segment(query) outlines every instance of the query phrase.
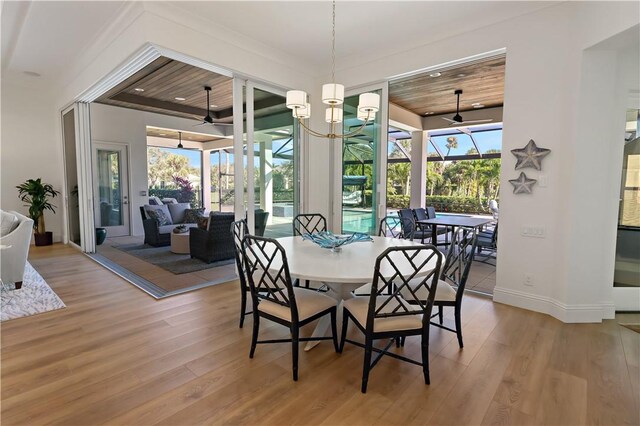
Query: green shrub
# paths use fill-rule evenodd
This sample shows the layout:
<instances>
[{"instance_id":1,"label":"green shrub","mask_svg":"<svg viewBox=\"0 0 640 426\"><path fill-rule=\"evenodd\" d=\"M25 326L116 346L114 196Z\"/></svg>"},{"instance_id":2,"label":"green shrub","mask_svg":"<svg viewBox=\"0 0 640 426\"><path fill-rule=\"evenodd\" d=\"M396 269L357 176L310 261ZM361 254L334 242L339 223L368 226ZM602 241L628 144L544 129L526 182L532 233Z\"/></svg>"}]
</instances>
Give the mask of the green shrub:
<instances>
[{"instance_id":1,"label":"green shrub","mask_svg":"<svg viewBox=\"0 0 640 426\"><path fill-rule=\"evenodd\" d=\"M441 196L426 196L426 205L435 207L437 212L476 214L486 214L490 213L488 206L488 199L484 198L479 203L477 198L471 197ZM410 197L402 195L387 195L387 207L396 209L405 208L409 208L410 204Z\"/></svg>"}]
</instances>

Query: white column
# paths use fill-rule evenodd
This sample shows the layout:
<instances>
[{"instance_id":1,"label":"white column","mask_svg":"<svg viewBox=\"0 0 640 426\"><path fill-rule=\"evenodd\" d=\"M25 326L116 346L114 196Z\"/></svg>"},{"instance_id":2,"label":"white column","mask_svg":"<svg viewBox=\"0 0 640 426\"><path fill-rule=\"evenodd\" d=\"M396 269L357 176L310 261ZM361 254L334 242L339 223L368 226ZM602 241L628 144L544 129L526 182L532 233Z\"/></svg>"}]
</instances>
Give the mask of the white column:
<instances>
[{"instance_id":1,"label":"white column","mask_svg":"<svg viewBox=\"0 0 640 426\"><path fill-rule=\"evenodd\" d=\"M203 206L207 212L211 210L211 160L210 162L211 154L211 150L202 150L202 167L201 176L202 180L203 200Z\"/></svg>"},{"instance_id":2,"label":"white column","mask_svg":"<svg viewBox=\"0 0 640 426\"><path fill-rule=\"evenodd\" d=\"M272 137L267 135L256 135L256 139L259 143L260 149L260 157L259 161L260 169L260 208L269 213L267 224L271 224L273 219L273 189L272 172L273 162L272 141Z\"/></svg>"},{"instance_id":3,"label":"white column","mask_svg":"<svg viewBox=\"0 0 640 426\"><path fill-rule=\"evenodd\" d=\"M410 208L425 208L426 183L427 151L426 147L427 141L427 132L423 131L412 131L411 148L411 169Z\"/></svg>"}]
</instances>

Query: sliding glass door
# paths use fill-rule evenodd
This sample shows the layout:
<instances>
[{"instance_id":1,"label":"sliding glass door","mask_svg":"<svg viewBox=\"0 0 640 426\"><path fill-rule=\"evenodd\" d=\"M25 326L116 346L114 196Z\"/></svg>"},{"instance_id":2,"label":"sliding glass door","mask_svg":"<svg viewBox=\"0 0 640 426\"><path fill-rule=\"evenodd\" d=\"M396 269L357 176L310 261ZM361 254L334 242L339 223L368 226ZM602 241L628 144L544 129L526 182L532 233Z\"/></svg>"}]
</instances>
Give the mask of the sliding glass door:
<instances>
[{"instance_id":1,"label":"sliding glass door","mask_svg":"<svg viewBox=\"0 0 640 426\"><path fill-rule=\"evenodd\" d=\"M359 131L356 135L342 140L340 161L341 167L340 187L336 191L341 207L339 220L341 224L341 232L345 233L360 232L370 234L376 234L380 219L386 215L384 206L386 197L385 186L382 182L386 181L386 154L386 139L383 144L382 136L387 134L387 112L388 100L386 84L348 92L344 104L343 133L350 133L362 126L363 121L357 118L357 107L360 94L368 92L376 93L381 96L381 104L380 111L376 113L375 120L370 122Z\"/></svg>"},{"instance_id":2,"label":"sliding glass door","mask_svg":"<svg viewBox=\"0 0 640 426\"><path fill-rule=\"evenodd\" d=\"M285 91L251 82L247 82L242 91L243 127L243 137L234 138L234 149L237 150L242 141L243 158L237 158L235 165L241 164L243 168L244 191L240 192L237 187L238 175L236 173L236 206L241 205L246 210L249 226L256 234L274 238L292 235L292 219L298 212L300 196L299 177L299 128L286 105Z\"/></svg>"}]
</instances>

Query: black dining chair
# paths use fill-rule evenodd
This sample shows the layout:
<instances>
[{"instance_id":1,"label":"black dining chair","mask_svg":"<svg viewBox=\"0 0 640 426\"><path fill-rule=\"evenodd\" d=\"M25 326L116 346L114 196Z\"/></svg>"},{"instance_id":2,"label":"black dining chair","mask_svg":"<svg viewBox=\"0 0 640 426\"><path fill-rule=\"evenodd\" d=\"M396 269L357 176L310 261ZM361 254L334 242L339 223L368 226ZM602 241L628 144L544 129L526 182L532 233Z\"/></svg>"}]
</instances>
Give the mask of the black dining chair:
<instances>
[{"instance_id":1,"label":"black dining chair","mask_svg":"<svg viewBox=\"0 0 640 426\"><path fill-rule=\"evenodd\" d=\"M426 232L422 229L417 228L414 214L412 210L407 208L408 209L400 209L398 212L399 217L403 219L403 228L406 227L404 231L407 235L410 231L408 228L409 221L412 222L413 234L413 239L419 239L424 244L425 239L430 237L431 235L430 233Z\"/></svg>"},{"instance_id":2,"label":"black dining chair","mask_svg":"<svg viewBox=\"0 0 640 426\"><path fill-rule=\"evenodd\" d=\"M406 218L402 218L398 216L387 216L381 220L378 235L394 238L412 240L414 232L414 222Z\"/></svg>"},{"instance_id":3,"label":"black dining chair","mask_svg":"<svg viewBox=\"0 0 640 426\"><path fill-rule=\"evenodd\" d=\"M336 321L337 301L330 297L312 290L297 287L293 287L290 275L286 254L282 246L274 239L250 235L245 235L242 244L243 255L253 303L253 329L250 353L250 358L253 358L258 344L281 343L290 342L292 346L293 381L298 381L298 362L299 342L325 340L333 340L335 351L339 351L336 328ZM328 314L331 316L332 337L318 337L300 338L299 333L301 327ZM282 339L258 340L261 317L287 327L290 331L291 339Z\"/></svg>"},{"instance_id":4,"label":"black dining chair","mask_svg":"<svg viewBox=\"0 0 640 426\"><path fill-rule=\"evenodd\" d=\"M461 319L462 300L471 266L473 262L477 241L476 229L468 227L457 227L452 236L452 240L443 267L435 296L434 305L438 307L438 312L432 316L438 316L438 323L432 322L434 326L456 333L460 349L463 348L463 341ZM411 281L402 293L411 304L416 298L426 302L430 294L417 287L418 282ZM454 307L455 330L443 324L443 307Z\"/></svg>"},{"instance_id":5,"label":"black dining chair","mask_svg":"<svg viewBox=\"0 0 640 426\"><path fill-rule=\"evenodd\" d=\"M326 219L322 214L316 213L311 213L307 214L299 214L295 216L292 223L293 227L293 236L301 236L305 234L310 234L327 231L327 223ZM326 291L329 289L324 285L314 289L318 291ZM304 288L312 288L309 280L305 280ZM294 285L299 286L299 280L296 280Z\"/></svg>"},{"instance_id":6,"label":"black dining chair","mask_svg":"<svg viewBox=\"0 0 640 426\"><path fill-rule=\"evenodd\" d=\"M327 231L327 223L326 218L322 214L316 213L312 213L308 214L299 214L293 218L293 236L300 236L306 234L306 233L311 234L324 231Z\"/></svg>"},{"instance_id":7,"label":"black dining chair","mask_svg":"<svg viewBox=\"0 0 640 426\"><path fill-rule=\"evenodd\" d=\"M235 259L240 283L241 297L240 319L239 328L243 328L245 316L253 312L246 312L247 299L247 295L250 290L247 280L246 270L242 253L242 241L245 235L249 234L246 219L232 222L231 229L235 250Z\"/></svg>"},{"instance_id":8,"label":"black dining chair","mask_svg":"<svg viewBox=\"0 0 640 426\"><path fill-rule=\"evenodd\" d=\"M435 247L428 245L392 247L386 250L376 260L371 288L371 295L349 299L343 302L343 321L340 348L342 352L345 342L364 348L364 361L361 388L362 393L366 393L370 371L384 355L421 366L426 385L430 383L428 351L430 319L443 256ZM421 336L421 362L409 358L389 351L392 344L407 336ZM364 334L365 340L364 344L346 338L349 319ZM382 339L390 339L384 350L373 346L373 342ZM427 295L426 301L410 295L416 291L424 291ZM408 297L403 295L404 290L408 288L410 280L414 286ZM372 352L378 353L372 361Z\"/></svg>"}]
</instances>

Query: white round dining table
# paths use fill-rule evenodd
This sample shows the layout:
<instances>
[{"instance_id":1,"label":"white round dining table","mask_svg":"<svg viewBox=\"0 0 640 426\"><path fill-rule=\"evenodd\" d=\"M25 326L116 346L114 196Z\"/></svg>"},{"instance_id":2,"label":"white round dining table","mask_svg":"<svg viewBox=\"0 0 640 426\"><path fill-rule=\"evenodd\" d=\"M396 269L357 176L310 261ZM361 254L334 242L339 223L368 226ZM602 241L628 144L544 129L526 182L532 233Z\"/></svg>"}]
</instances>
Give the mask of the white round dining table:
<instances>
[{"instance_id":1,"label":"white round dining table","mask_svg":"<svg viewBox=\"0 0 640 426\"><path fill-rule=\"evenodd\" d=\"M321 247L309 240L304 240L301 236L276 238L285 251L290 274L292 278L320 282L329 287L332 292L328 293L339 302L337 316L341 316L342 309L341 305L343 300L353 297L351 292L363 285L372 282L377 257L390 247L407 246L421 246L421 244L413 241L383 237L373 236L371 241L360 241L343 246L340 251L336 252ZM313 337L324 336L331 325L329 317L325 316L320 320L313 333ZM396 272L389 265L381 265L381 275L390 277ZM436 258L423 271L426 276L435 266ZM308 342L305 350L309 350L320 342ZM273 268L278 270L280 265L273 264ZM337 326L340 327L340 319ZM400 271L402 266L400 261Z\"/></svg>"}]
</instances>

